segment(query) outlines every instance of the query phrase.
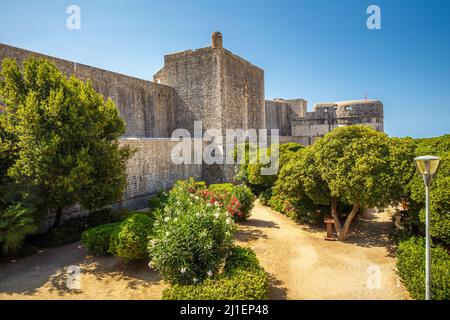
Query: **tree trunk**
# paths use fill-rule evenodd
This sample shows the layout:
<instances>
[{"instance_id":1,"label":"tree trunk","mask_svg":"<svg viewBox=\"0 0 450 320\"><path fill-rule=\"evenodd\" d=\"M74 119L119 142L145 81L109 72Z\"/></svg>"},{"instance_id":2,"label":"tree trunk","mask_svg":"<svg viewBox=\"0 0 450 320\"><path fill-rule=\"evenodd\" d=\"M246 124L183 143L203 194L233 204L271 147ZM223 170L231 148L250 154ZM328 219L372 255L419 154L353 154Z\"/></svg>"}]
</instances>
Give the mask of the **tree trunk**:
<instances>
[{"instance_id":1,"label":"tree trunk","mask_svg":"<svg viewBox=\"0 0 450 320\"><path fill-rule=\"evenodd\" d=\"M335 227L338 237L341 232L341 226L338 215L337 210L337 200L336 198L332 198L331 203L331 214L335 221Z\"/></svg>"},{"instance_id":2,"label":"tree trunk","mask_svg":"<svg viewBox=\"0 0 450 320\"><path fill-rule=\"evenodd\" d=\"M53 225L51 229L54 229L60 225L63 212L63 208L62 207L58 207L56 211L56 214L55 219Z\"/></svg>"},{"instance_id":3,"label":"tree trunk","mask_svg":"<svg viewBox=\"0 0 450 320\"><path fill-rule=\"evenodd\" d=\"M339 235L338 239L341 241L344 241L347 237L348 232L352 221L359 209L359 204L355 203L353 206L352 210L346 220L340 234Z\"/></svg>"}]
</instances>

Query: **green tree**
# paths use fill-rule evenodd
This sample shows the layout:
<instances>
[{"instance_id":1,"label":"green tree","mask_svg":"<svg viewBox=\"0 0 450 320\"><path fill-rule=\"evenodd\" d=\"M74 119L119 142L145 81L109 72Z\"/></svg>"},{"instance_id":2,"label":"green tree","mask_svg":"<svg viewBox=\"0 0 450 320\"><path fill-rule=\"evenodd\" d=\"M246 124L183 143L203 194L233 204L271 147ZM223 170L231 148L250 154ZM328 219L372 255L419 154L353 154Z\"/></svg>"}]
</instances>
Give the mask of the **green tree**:
<instances>
[{"instance_id":1,"label":"green tree","mask_svg":"<svg viewBox=\"0 0 450 320\"><path fill-rule=\"evenodd\" d=\"M441 166L436 176L433 180L430 192L430 222L431 235L436 238L450 244L450 135L445 135L435 138L417 139L417 147L415 151L415 156L434 155L441 157ZM420 222L425 223L425 193L423 180L416 171L409 185L411 192L412 212L419 212Z\"/></svg>"},{"instance_id":2,"label":"green tree","mask_svg":"<svg viewBox=\"0 0 450 320\"><path fill-rule=\"evenodd\" d=\"M416 144L413 138L408 137L406 138L389 138L390 158L391 166L394 173L395 179L391 195L392 201L398 201L396 202L407 201L411 197L411 181L414 177L416 173L415 171L414 160Z\"/></svg>"},{"instance_id":3,"label":"green tree","mask_svg":"<svg viewBox=\"0 0 450 320\"><path fill-rule=\"evenodd\" d=\"M332 131L316 142L314 146L316 159L315 163L322 179L329 189L331 198L332 214L335 220L335 225L339 240L345 240L347 236L352 221L358 212L360 208L384 207L392 203L393 191L396 185L394 172L391 162L389 143L387 135L365 126L356 125L338 128ZM348 215L342 227L337 214L337 199L353 205L352 210Z\"/></svg>"},{"instance_id":4,"label":"green tree","mask_svg":"<svg viewBox=\"0 0 450 320\"><path fill-rule=\"evenodd\" d=\"M304 146L298 143L292 142L291 143L279 144L274 144L267 148L258 148L254 154L257 160L253 163L247 163L242 166L240 170L246 172L247 183L255 193L260 193L274 186L274 185L278 178L278 174L282 169L298 152L304 148ZM266 164L261 161L260 160L262 154L266 154L269 159L273 148L278 148L279 156L277 160L278 170L277 174L271 175L262 175L261 171L263 167L268 167L272 164Z\"/></svg>"},{"instance_id":5,"label":"green tree","mask_svg":"<svg viewBox=\"0 0 450 320\"><path fill-rule=\"evenodd\" d=\"M59 225L64 208L78 203L84 208L91 210L102 207L120 199L126 184L126 162L134 151L127 147L120 148L118 138L125 133L124 123L119 116L117 108L111 99L106 100L94 90L90 82L85 83L73 77L68 78L59 71L53 63L45 59L28 58L24 63L22 71L14 60L8 59L3 60L0 76L0 100L3 104L2 121L7 143L14 145L12 156L15 161L6 171L21 187L32 186L39 188L47 208L56 213L54 227Z\"/></svg>"}]
</instances>

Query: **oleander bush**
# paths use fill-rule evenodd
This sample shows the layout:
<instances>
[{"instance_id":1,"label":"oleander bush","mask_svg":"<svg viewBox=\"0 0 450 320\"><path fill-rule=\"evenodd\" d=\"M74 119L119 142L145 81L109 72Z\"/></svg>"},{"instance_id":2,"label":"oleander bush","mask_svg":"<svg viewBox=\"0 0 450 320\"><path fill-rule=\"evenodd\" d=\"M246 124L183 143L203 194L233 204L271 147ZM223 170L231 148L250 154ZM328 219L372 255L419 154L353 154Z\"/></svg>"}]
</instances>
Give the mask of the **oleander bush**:
<instances>
[{"instance_id":1,"label":"oleander bush","mask_svg":"<svg viewBox=\"0 0 450 320\"><path fill-rule=\"evenodd\" d=\"M153 227L153 219L147 215L142 213L137 213L132 215L122 222L119 227L116 234L111 237L112 241L110 245L110 249L111 253L118 257L129 261L146 259L148 257L147 252L147 244L151 235Z\"/></svg>"},{"instance_id":2,"label":"oleander bush","mask_svg":"<svg viewBox=\"0 0 450 320\"><path fill-rule=\"evenodd\" d=\"M81 239L82 244L91 252L98 255L104 255L109 253L110 249L111 242L116 235L120 229L121 223L113 223L111 224L107 224L96 227L83 232Z\"/></svg>"},{"instance_id":3,"label":"oleander bush","mask_svg":"<svg viewBox=\"0 0 450 320\"><path fill-rule=\"evenodd\" d=\"M425 295L425 240L421 237L412 237L408 239L400 241L397 250L397 266L398 272L404 284L414 299L424 299ZM431 269L432 277L432 299L439 300L450 300L450 257L447 251L442 247L438 245L433 245L431 252L431 257L432 265Z\"/></svg>"},{"instance_id":4,"label":"oleander bush","mask_svg":"<svg viewBox=\"0 0 450 320\"><path fill-rule=\"evenodd\" d=\"M204 191L200 193L205 196L210 201L218 201L227 207L227 211L231 214L236 221L240 221L245 220L249 218L255 197L252 192L247 186L243 185L238 185L236 186L230 183L224 183L222 184L213 184L208 187L208 190L213 193L208 193Z\"/></svg>"},{"instance_id":5,"label":"oleander bush","mask_svg":"<svg viewBox=\"0 0 450 320\"><path fill-rule=\"evenodd\" d=\"M222 273L213 278L210 278L196 285L184 285L176 284L164 290L163 295L163 299L168 300L263 300L268 299L268 288L269 284L268 277L264 269L260 266L255 254L251 249L238 247L234 247L231 254L227 260Z\"/></svg>"},{"instance_id":6,"label":"oleander bush","mask_svg":"<svg viewBox=\"0 0 450 320\"><path fill-rule=\"evenodd\" d=\"M188 284L198 283L209 277L213 277L224 263L232 247L235 226L231 217L226 211L224 206L220 206L218 202L207 202L194 192L191 181L179 181L168 194L162 207L155 212L155 219L153 237L149 242L148 249L150 257L150 265L161 273L162 277L171 283Z\"/></svg>"}]
</instances>

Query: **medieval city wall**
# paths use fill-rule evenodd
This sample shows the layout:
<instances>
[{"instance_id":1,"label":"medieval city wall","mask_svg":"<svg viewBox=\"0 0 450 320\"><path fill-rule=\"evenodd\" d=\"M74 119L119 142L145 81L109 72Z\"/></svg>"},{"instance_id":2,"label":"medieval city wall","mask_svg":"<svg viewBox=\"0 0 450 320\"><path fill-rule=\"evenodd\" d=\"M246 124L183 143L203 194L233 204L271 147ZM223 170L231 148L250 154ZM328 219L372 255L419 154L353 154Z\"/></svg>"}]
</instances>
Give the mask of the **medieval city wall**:
<instances>
[{"instance_id":1,"label":"medieval city wall","mask_svg":"<svg viewBox=\"0 0 450 320\"><path fill-rule=\"evenodd\" d=\"M146 206L149 196L163 190L169 190L177 180L185 180L191 177L200 180L202 179L202 164L176 164L172 161L171 154L174 147L180 144L186 147L187 150L191 150L191 159L193 159L193 153L194 139L173 140L168 138L154 139L155 138L144 139L129 138L120 140L121 146L130 146L138 151L133 156L128 162L127 167L127 186L125 190L123 200L116 204L117 207L122 207L130 209L142 208Z\"/></svg>"},{"instance_id":2,"label":"medieval city wall","mask_svg":"<svg viewBox=\"0 0 450 320\"><path fill-rule=\"evenodd\" d=\"M192 160L194 154L193 149L194 139L173 140L168 138L125 138L120 140L120 145L133 147L137 151L127 163L127 185L122 200L113 205L113 209L127 208L125 209L134 210L148 207L148 199L162 190L168 190L179 180L185 180L191 177L200 181L203 176L202 172L203 164L176 164L172 161L171 154L174 147L178 145L191 151ZM75 216L80 216L88 214L87 210L83 210L77 205L65 210L62 220L64 221ZM42 231L45 231L52 223L54 219L54 214L50 213L42 226ZM202 141L202 145L206 144Z\"/></svg>"},{"instance_id":3,"label":"medieval city wall","mask_svg":"<svg viewBox=\"0 0 450 320\"><path fill-rule=\"evenodd\" d=\"M20 66L28 56L43 57L47 58L55 63L58 68L67 75L73 75L84 81L90 80L94 88L106 98L110 97L116 104L119 110L120 114L126 125L126 133L123 137L170 137L171 133L175 128L176 110L176 93L173 88L155 83L77 63L48 56L9 46L0 43L0 62L6 57L14 58Z\"/></svg>"}]
</instances>

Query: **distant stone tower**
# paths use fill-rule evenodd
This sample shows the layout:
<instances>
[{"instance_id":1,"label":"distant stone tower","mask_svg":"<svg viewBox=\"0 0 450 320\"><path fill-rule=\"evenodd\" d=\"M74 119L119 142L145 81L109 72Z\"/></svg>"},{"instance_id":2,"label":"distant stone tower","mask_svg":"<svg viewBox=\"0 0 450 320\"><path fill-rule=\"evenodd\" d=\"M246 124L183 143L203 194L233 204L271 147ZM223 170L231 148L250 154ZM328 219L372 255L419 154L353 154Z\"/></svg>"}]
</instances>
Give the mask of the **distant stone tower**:
<instances>
[{"instance_id":1,"label":"distant stone tower","mask_svg":"<svg viewBox=\"0 0 450 320\"><path fill-rule=\"evenodd\" d=\"M212 37L212 48L223 48L222 34L219 32L213 32Z\"/></svg>"}]
</instances>

